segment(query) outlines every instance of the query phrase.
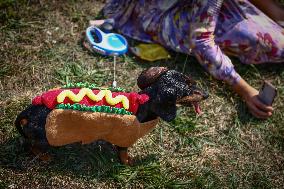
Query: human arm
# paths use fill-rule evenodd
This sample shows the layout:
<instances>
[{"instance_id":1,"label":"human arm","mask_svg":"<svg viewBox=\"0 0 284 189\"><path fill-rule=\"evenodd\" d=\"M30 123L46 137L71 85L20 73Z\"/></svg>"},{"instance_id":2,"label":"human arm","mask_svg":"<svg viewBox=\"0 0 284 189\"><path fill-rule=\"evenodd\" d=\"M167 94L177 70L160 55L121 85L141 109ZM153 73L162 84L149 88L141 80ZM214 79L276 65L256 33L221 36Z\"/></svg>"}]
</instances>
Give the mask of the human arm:
<instances>
[{"instance_id":1,"label":"human arm","mask_svg":"<svg viewBox=\"0 0 284 189\"><path fill-rule=\"evenodd\" d=\"M224 0L207 0L209 1L198 0L193 9L191 17L193 19L191 27L191 47L192 51L197 58L199 62L211 75L217 79L222 80L232 85L236 83L240 80L240 76L235 70L233 65L229 57L224 54L222 50L216 42L215 44L215 38L214 34L219 14L223 1Z\"/></svg>"},{"instance_id":2,"label":"human arm","mask_svg":"<svg viewBox=\"0 0 284 189\"><path fill-rule=\"evenodd\" d=\"M229 57L224 54L219 46L215 42L214 34L219 13L221 7L223 2L222 0L212 0L207 2L201 0L196 9L197 11L193 13L195 15L192 15L194 19L191 38L192 40L192 50L202 66L213 76L218 79L223 80L227 83L231 85L235 92L236 92L243 98L247 105L250 111L255 117L265 119L272 115L273 110L271 106L267 106L262 103L258 98L258 91L252 87L243 79L240 76L235 70L233 65Z\"/></svg>"}]
</instances>

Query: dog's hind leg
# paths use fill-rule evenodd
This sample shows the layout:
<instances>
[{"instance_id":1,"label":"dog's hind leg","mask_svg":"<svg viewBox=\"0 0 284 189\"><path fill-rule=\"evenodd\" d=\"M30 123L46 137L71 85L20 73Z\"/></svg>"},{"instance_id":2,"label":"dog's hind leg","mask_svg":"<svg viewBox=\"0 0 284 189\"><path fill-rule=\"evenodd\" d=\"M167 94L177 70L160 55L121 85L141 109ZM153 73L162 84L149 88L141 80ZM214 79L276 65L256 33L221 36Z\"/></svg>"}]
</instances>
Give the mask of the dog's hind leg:
<instances>
[{"instance_id":1,"label":"dog's hind leg","mask_svg":"<svg viewBox=\"0 0 284 189\"><path fill-rule=\"evenodd\" d=\"M118 153L120 160L122 164L132 166L134 162L133 163L133 159L129 156L128 152L128 148L126 147L118 147L117 150L118 148Z\"/></svg>"}]
</instances>

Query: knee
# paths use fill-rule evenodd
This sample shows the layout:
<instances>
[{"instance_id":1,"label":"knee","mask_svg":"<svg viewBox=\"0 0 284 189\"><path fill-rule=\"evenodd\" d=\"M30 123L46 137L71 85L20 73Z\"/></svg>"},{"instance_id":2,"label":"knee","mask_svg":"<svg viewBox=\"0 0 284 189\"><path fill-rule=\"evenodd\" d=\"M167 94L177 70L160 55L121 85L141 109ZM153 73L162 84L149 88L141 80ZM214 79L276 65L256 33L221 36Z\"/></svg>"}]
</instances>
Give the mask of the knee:
<instances>
[{"instance_id":1,"label":"knee","mask_svg":"<svg viewBox=\"0 0 284 189\"><path fill-rule=\"evenodd\" d=\"M282 36L273 36L269 33L259 33L258 36L259 42L261 46L262 49L261 50L270 56L274 57L279 55L283 57L284 45L284 34L282 38Z\"/></svg>"}]
</instances>

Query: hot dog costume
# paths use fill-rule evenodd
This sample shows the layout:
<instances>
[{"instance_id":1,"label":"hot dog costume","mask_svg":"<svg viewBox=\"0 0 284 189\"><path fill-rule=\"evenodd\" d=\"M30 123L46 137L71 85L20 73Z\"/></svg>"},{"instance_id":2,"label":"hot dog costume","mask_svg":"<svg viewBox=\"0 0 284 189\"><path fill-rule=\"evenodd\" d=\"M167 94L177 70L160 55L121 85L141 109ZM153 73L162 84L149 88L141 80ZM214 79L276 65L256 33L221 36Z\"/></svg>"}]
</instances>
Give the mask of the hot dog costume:
<instances>
[{"instance_id":1,"label":"hot dog costume","mask_svg":"<svg viewBox=\"0 0 284 189\"><path fill-rule=\"evenodd\" d=\"M47 142L52 146L60 146L76 142L81 142L85 144L98 140L104 140L120 147L130 147L140 138L152 131L152 129L158 124L158 119L143 123L140 123L137 119L135 115L140 105L143 104L149 100L148 96L144 94L140 94L133 92L124 92L124 90L120 88L100 88L93 85L82 83L78 83L76 84L70 84L60 88L50 90L36 97L32 101L32 105L43 105L52 110L47 117L45 126Z\"/></svg>"}]
</instances>

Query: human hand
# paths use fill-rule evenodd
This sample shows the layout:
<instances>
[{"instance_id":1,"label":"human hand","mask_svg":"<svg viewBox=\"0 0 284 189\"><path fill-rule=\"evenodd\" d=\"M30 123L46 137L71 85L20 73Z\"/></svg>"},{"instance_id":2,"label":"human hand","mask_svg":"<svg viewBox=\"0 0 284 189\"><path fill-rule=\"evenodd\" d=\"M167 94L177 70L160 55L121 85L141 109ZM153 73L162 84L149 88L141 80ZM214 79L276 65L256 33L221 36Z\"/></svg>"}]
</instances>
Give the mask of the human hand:
<instances>
[{"instance_id":1,"label":"human hand","mask_svg":"<svg viewBox=\"0 0 284 189\"><path fill-rule=\"evenodd\" d=\"M235 86L233 86L234 90L243 98L247 105L251 114L260 119L265 119L269 118L272 114L273 110L272 106L268 106L261 102L259 98L259 91L247 84L242 78L239 83L235 84Z\"/></svg>"},{"instance_id":2,"label":"human hand","mask_svg":"<svg viewBox=\"0 0 284 189\"><path fill-rule=\"evenodd\" d=\"M261 102L259 98L259 92L255 89L252 86L251 89L248 90L246 94L242 95L244 96L244 99L252 115L253 115L258 118L262 119L266 119L270 117L272 115L273 109L271 106L268 106Z\"/></svg>"}]
</instances>

